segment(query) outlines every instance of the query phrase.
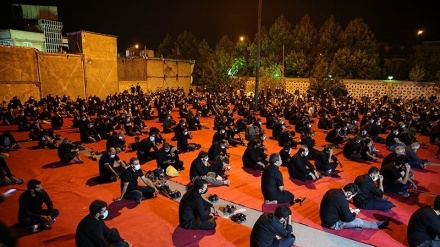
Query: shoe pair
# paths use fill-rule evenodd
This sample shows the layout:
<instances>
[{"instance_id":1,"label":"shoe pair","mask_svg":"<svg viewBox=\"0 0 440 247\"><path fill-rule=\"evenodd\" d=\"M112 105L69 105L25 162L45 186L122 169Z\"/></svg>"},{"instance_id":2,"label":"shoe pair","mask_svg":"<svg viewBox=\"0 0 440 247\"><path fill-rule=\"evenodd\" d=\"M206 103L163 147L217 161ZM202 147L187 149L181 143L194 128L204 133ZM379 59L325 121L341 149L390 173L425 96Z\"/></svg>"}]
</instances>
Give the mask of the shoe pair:
<instances>
[{"instance_id":1,"label":"shoe pair","mask_svg":"<svg viewBox=\"0 0 440 247\"><path fill-rule=\"evenodd\" d=\"M231 215L231 220L237 223L241 224L245 222L246 220L246 215L242 213L238 213L236 214L232 216Z\"/></svg>"},{"instance_id":2,"label":"shoe pair","mask_svg":"<svg viewBox=\"0 0 440 247\"><path fill-rule=\"evenodd\" d=\"M226 205L224 209L223 210L223 214L226 215L233 215L235 213L236 209L236 207L234 205L230 206L231 205Z\"/></svg>"},{"instance_id":3,"label":"shoe pair","mask_svg":"<svg viewBox=\"0 0 440 247\"><path fill-rule=\"evenodd\" d=\"M398 194L406 198L410 196L409 192L407 191L403 191L405 192L398 192Z\"/></svg>"},{"instance_id":4,"label":"shoe pair","mask_svg":"<svg viewBox=\"0 0 440 247\"><path fill-rule=\"evenodd\" d=\"M217 203L219 200L218 196L215 194L213 194L209 196L208 199L209 201L213 203Z\"/></svg>"},{"instance_id":5,"label":"shoe pair","mask_svg":"<svg viewBox=\"0 0 440 247\"><path fill-rule=\"evenodd\" d=\"M298 203L299 203L301 207L303 205L301 204L305 201L306 197L301 197L294 199L293 204Z\"/></svg>"}]
</instances>

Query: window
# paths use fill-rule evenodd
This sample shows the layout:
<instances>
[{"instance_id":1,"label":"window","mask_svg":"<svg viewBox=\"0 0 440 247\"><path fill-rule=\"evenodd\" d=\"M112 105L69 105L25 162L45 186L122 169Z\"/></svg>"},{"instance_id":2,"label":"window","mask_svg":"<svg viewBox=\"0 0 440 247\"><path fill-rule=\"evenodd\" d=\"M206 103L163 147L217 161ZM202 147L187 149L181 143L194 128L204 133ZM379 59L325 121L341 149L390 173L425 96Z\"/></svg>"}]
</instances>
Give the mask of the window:
<instances>
[{"instance_id":1,"label":"window","mask_svg":"<svg viewBox=\"0 0 440 247\"><path fill-rule=\"evenodd\" d=\"M23 46L26 47L32 47L32 42L23 42Z\"/></svg>"},{"instance_id":2,"label":"window","mask_svg":"<svg viewBox=\"0 0 440 247\"><path fill-rule=\"evenodd\" d=\"M7 40L0 40L0 45L11 46L12 44L12 42Z\"/></svg>"}]
</instances>

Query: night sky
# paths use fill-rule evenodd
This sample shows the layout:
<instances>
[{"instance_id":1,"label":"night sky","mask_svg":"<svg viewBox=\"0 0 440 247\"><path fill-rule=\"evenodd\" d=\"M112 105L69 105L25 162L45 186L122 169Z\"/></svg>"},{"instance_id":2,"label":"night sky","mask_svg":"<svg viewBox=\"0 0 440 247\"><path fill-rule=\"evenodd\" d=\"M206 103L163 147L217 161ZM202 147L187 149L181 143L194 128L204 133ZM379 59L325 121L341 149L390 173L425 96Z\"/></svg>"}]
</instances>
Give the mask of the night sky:
<instances>
[{"instance_id":1,"label":"night sky","mask_svg":"<svg viewBox=\"0 0 440 247\"><path fill-rule=\"evenodd\" d=\"M257 30L257 20L258 0L113 0L101 1L91 0L87 1L79 0L54 0L40 1L36 0L20 1L2 0L0 4L0 28L11 28L13 23L7 20L11 13L10 3L19 3L39 5L58 5L59 19L64 23L63 33L82 30L114 35L118 36L118 50L120 51L133 44L147 45L147 49L155 49L168 32L175 38L185 30L192 32L200 39L206 39L211 46L215 45L223 35L228 35L232 41L238 40L239 35L246 35L253 38ZM262 24L269 28L281 14L294 26L305 14L309 14L317 29L333 14L338 22L345 28L348 22L358 17L363 18L370 27L379 42L386 42L404 44L410 44L415 43L417 30L422 28L425 32L419 37L419 41L440 41L440 12L435 0L338 0L311 0L307 1L293 0L263 0Z\"/></svg>"}]
</instances>

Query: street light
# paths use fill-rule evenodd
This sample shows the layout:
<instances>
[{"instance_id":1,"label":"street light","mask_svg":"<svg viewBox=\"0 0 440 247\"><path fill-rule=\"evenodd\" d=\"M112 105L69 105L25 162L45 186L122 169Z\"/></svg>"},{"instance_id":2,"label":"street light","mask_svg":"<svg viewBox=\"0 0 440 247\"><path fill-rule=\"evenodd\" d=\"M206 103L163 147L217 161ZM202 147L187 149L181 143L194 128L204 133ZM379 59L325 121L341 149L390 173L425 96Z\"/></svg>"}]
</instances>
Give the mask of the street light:
<instances>
[{"instance_id":1,"label":"street light","mask_svg":"<svg viewBox=\"0 0 440 247\"><path fill-rule=\"evenodd\" d=\"M244 42L245 38L244 36L240 36L239 39L240 42Z\"/></svg>"},{"instance_id":2,"label":"street light","mask_svg":"<svg viewBox=\"0 0 440 247\"><path fill-rule=\"evenodd\" d=\"M424 30L418 30L417 32L416 45L418 44L418 40L419 36L423 34Z\"/></svg>"},{"instance_id":3,"label":"street light","mask_svg":"<svg viewBox=\"0 0 440 247\"><path fill-rule=\"evenodd\" d=\"M257 31L258 29L257 40L257 45L256 64L256 75L255 88L254 111L257 111L258 109L258 99L259 95L258 94L259 86L260 66L260 62L261 42L261 18L262 4L262 0L259 0L258 13L258 24Z\"/></svg>"},{"instance_id":4,"label":"street light","mask_svg":"<svg viewBox=\"0 0 440 247\"><path fill-rule=\"evenodd\" d=\"M388 76L388 80L390 80L390 82L393 78L393 76Z\"/></svg>"},{"instance_id":5,"label":"street light","mask_svg":"<svg viewBox=\"0 0 440 247\"><path fill-rule=\"evenodd\" d=\"M137 49L139 48L139 45L137 44L136 43L134 47Z\"/></svg>"}]
</instances>

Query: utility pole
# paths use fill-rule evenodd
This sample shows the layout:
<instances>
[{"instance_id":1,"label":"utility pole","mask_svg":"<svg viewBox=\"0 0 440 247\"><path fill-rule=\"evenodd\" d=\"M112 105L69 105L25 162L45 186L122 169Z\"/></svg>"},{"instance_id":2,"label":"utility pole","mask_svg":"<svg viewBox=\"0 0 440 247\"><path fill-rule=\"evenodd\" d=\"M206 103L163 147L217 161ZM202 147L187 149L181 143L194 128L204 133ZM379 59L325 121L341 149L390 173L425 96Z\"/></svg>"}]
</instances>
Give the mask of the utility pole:
<instances>
[{"instance_id":1,"label":"utility pole","mask_svg":"<svg viewBox=\"0 0 440 247\"><path fill-rule=\"evenodd\" d=\"M255 97L254 110L255 111L257 111L258 107L259 90L259 86L260 66L260 60L261 40L261 18L262 4L262 0L259 0L258 13L258 32L257 37L258 35L257 41L256 70L255 92L254 97Z\"/></svg>"}]
</instances>

